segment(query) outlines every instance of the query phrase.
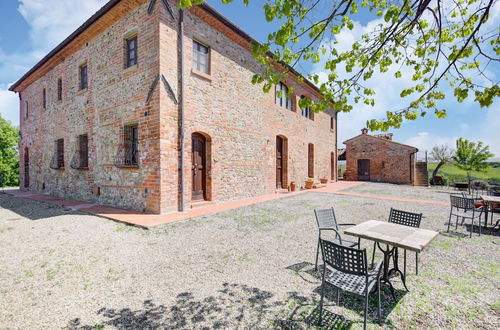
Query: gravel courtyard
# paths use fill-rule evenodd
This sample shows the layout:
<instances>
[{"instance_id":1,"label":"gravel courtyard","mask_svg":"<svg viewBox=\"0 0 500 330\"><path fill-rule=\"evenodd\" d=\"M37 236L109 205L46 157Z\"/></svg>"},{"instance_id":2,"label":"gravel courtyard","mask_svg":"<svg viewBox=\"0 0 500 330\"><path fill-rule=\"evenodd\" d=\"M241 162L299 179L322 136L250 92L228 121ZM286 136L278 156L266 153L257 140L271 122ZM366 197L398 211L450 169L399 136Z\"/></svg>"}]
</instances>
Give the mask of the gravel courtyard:
<instances>
[{"instance_id":1,"label":"gravel courtyard","mask_svg":"<svg viewBox=\"0 0 500 330\"><path fill-rule=\"evenodd\" d=\"M401 282L395 279L397 303L386 291L383 296L383 328L471 328L498 329L500 325L500 237L488 229L479 237L476 232L470 240L466 225L459 225L457 232L445 233L449 207L311 192L145 230L53 206L0 193L0 329L70 329L243 328L247 329L274 328L296 329L313 328L314 310L319 298L320 274L313 270L317 235L313 209L334 206L339 223L358 223L371 219L386 221L391 207L423 213L422 227L442 232L420 256L419 276L414 275L414 253L409 253L408 293L404 290ZM330 325L334 327L362 328L362 301L347 294L343 295L340 307L335 304L335 292L330 290L326 302ZM352 189L353 192L441 201L449 201L448 191L375 184L366 184ZM374 298L370 306L369 328L378 328ZM371 253L372 243L362 240L362 245Z\"/></svg>"}]
</instances>

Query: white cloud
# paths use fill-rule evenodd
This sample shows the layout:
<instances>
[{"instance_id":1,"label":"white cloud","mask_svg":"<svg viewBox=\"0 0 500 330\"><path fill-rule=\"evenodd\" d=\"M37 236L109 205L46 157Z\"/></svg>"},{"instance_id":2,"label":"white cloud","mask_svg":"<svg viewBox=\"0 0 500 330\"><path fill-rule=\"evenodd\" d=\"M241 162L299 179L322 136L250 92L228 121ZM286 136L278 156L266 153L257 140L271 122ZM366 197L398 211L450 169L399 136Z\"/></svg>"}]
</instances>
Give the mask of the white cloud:
<instances>
[{"instance_id":1,"label":"white cloud","mask_svg":"<svg viewBox=\"0 0 500 330\"><path fill-rule=\"evenodd\" d=\"M64 39L80 25L107 2L107 0L87 0L83 1L75 0L68 0L64 1L58 0L20 0L19 12L23 16L30 26L30 35L32 40L33 50L40 56L49 51Z\"/></svg>"},{"instance_id":2,"label":"white cloud","mask_svg":"<svg viewBox=\"0 0 500 330\"><path fill-rule=\"evenodd\" d=\"M410 137L406 139L403 143L416 147L421 151L430 151L434 146L439 145L447 145L451 148L454 148L457 137L441 136L425 131L424 132L420 132L415 136Z\"/></svg>"},{"instance_id":3,"label":"white cloud","mask_svg":"<svg viewBox=\"0 0 500 330\"><path fill-rule=\"evenodd\" d=\"M0 114L9 120L14 124L19 126L19 114L18 98L14 93L7 91L7 83L18 79L25 73L52 49L62 41L81 25L86 20L107 2L107 0L67 0L63 1L59 0L20 0L19 11L29 25L29 34L31 38L31 50L25 53L18 54L8 53L6 49L0 49Z\"/></svg>"},{"instance_id":4,"label":"white cloud","mask_svg":"<svg viewBox=\"0 0 500 330\"><path fill-rule=\"evenodd\" d=\"M15 125L19 125L19 100L17 95L9 91L4 89L0 89L0 115Z\"/></svg>"}]
</instances>

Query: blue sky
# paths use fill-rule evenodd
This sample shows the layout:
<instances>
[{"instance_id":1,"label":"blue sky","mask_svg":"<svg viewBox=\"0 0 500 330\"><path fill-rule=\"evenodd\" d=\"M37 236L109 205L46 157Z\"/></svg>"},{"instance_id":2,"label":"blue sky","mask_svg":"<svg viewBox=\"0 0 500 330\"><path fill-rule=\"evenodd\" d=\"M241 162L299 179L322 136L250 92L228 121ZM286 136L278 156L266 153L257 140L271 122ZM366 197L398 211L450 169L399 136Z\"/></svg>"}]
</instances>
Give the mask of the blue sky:
<instances>
[{"instance_id":1,"label":"blue sky","mask_svg":"<svg viewBox=\"0 0 500 330\"><path fill-rule=\"evenodd\" d=\"M8 87L32 67L35 63L73 31L104 4L107 0L1 0L0 5L0 114L18 126L18 96L7 91ZM396 130L392 129L396 141L414 145L423 150L428 149L437 144L448 144L453 146L456 138L463 137L473 140L481 140L489 144L496 157L500 157L500 107L498 103L487 109L482 109L470 100L460 104L454 101L453 94L449 91L446 100L439 106L448 110L448 118L438 120L431 114L415 121L405 122L401 128ZM379 102L374 108L355 105L353 111L348 114L341 114L339 118L339 143L359 133L367 119L382 118L385 111L399 108L403 104L399 96L401 81L394 81L393 74L374 78L372 87L376 89ZM250 7L244 7L240 0L228 5L221 4L219 0L209 0L209 2L234 23L258 40L266 40L267 34L275 28L277 23L267 23L264 18L261 0L250 0ZM364 13L358 18L357 27L352 31L338 35L340 46L347 41L357 37L372 26L376 19ZM500 26L500 1L493 10L491 24L494 28ZM313 66L300 67L303 73L321 73L323 68L319 65ZM500 69L498 65L489 69L496 77L497 82L500 78Z\"/></svg>"}]
</instances>

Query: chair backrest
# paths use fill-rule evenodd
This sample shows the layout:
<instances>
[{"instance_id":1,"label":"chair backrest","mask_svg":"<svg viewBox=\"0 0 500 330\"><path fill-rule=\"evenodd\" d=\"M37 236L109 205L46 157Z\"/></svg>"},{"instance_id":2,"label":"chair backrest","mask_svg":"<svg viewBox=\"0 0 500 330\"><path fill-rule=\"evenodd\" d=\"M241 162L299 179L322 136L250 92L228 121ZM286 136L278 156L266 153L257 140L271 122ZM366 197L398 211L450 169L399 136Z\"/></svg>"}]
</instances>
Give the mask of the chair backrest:
<instances>
[{"instance_id":1,"label":"chair backrest","mask_svg":"<svg viewBox=\"0 0 500 330\"><path fill-rule=\"evenodd\" d=\"M475 208L474 204L475 200L471 198L467 198L454 195L450 195L450 197L451 207L455 207L459 209L469 210L471 209L475 209Z\"/></svg>"},{"instance_id":2,"label":"chair backrest","mask_svg":"<svg viewBox=\"0 0 500 330\"><path fill-rule=\"evenodd\" d=\"M325 264L341 272L350 274L367 276L368 272L366 252L366 249L360 249L343 246L331 241L320 239L323 257Z\"/></svg>"},{"instance_id":3,"label":"chair backrest","mask_svg":"<svg viewBox=\"0 0 500 330\"><path fill-rule=\"evenodd\" d=\"M337 230L338 230L338 227L335 215L334 210L333 208L329 208L327 209L322 209L314 210L317 223L318 227L321 228L333 228Z\"/></svg>"},{"instance_id":4,"label":"chair backrest","mask_svg":"<svg viewBox=\"0 0 500 330\"><path fill-rule=\"evenodd\" d=\"M420 226L421 221L422 217L422 213L414 213L395 209L391 208L389 218L389 222L406 226L419 228Z\"/></svg>"}]
</instances>

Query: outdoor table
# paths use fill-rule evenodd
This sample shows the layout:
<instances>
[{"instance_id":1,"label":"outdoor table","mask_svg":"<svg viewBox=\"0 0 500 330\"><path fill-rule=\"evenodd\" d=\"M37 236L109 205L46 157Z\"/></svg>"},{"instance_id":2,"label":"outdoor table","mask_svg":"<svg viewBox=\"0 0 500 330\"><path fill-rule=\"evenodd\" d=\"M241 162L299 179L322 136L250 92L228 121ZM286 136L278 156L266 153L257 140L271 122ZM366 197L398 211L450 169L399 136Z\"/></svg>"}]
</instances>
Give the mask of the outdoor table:
<instances>
[{"instance_id":1,"label":"outdoor table","mask_svg":"<svg viewBox=\"0 0 500 330\"><path fill-rule=\"evenodd\" d=\"M400 274L404 285L406 289L405 276L398 268L398 256L397 247L416 252L421 252L439 233L434 231L406 226L383 221L370 220L349 228L344 231L345 234L369 240L376 241L378 248L384 253L384 260L383 275L380 282L388 285L395 300L394 289L389 280L390 275L394 272ZM389 269L390 259L392 255L394 258L394 265L392 269ZM387 245L384 250L380 245L381 243Z\"/></svg>"},{"instance_id":2,"label":"outdoor table","mask_svg":"<svg viewBox=\"0 0 500 330\"><path fill-rule=\"evenodd\" d=\"M480 197L486 205L485 206L485 223L484 228L488 227L487 226L488 216L488 210L490 205L494 203L496 203L500 204L500 196L494 196L484 195L480 195Z\"/></svg>"},{"instance_id":3,"label":"outdoor table","mask_svg":"<svg viewBox=\"0 0 500 330\"><path fill-rule=\"evenodd\" d=\"M469 186L468 182L454 182L454 184L455 188L456 188L461 191L465 191L467 190Z\"/></svg>"}]
</instances>

